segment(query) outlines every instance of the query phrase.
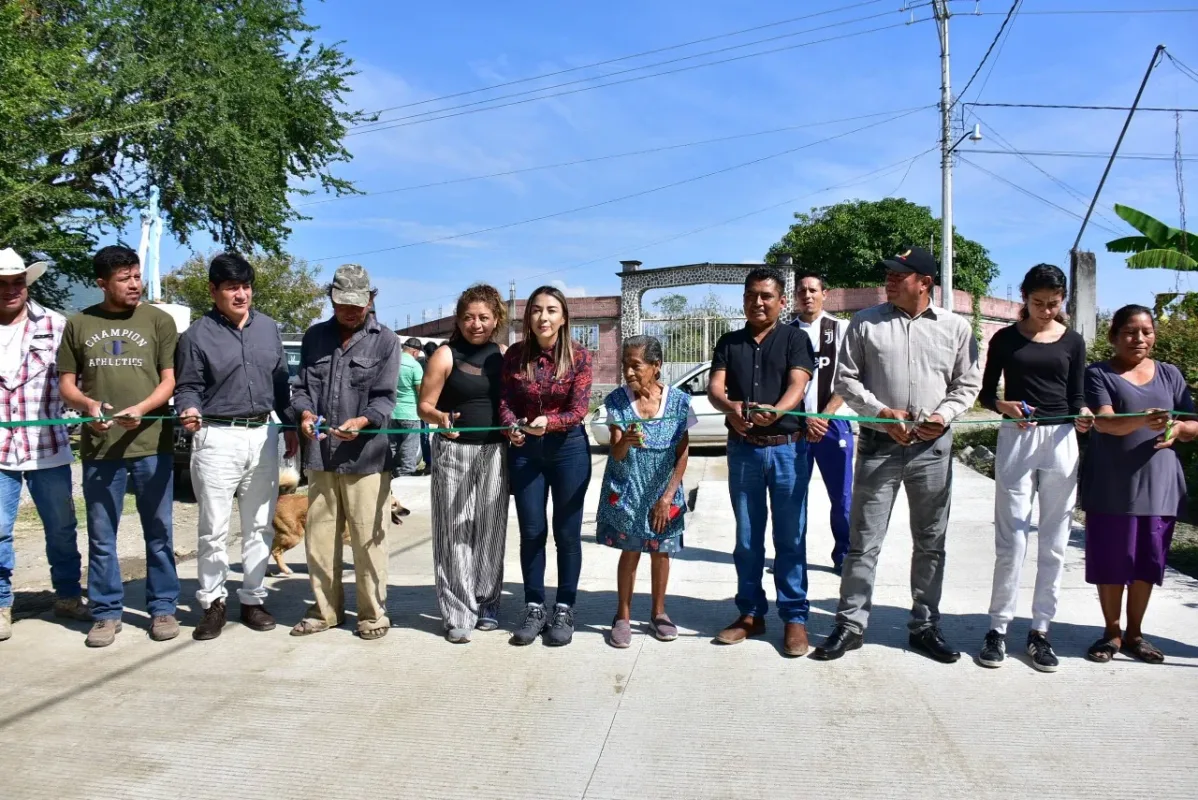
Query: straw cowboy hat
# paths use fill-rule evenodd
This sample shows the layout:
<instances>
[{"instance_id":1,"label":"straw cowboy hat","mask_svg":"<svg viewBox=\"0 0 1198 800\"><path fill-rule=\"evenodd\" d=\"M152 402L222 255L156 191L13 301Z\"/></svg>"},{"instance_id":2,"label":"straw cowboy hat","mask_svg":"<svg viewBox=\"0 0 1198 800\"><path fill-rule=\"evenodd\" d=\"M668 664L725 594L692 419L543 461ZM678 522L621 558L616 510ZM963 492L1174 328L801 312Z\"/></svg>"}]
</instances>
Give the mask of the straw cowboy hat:
<instances>
[{"instance_id":1,"label":"straw cowboy hat","mask_svg":"<svg viewBox=\"0 0 1198 800\"><path fill-rule=\"evenodd\" d=\"M26 284L32 284L43 275L47 268L46 262L36 262L26 266L21 256L11 247L0 251L0 277L13 276L24 273L26 277Z\"/></svg>"}]
</instances>

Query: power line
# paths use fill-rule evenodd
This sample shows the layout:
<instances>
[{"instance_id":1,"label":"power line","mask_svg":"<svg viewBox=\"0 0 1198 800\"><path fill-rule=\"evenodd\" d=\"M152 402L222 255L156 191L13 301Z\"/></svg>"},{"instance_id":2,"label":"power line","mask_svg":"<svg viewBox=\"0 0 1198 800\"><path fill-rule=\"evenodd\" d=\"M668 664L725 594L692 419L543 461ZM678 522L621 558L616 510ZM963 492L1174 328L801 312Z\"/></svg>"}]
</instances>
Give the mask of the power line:
<instances>
[{"instance_id":1,"label":"power line","mask_svg":"<svg viewBox=\"0 0 1198 800\"><path fill-rule=\"evenodd\" d=\"M974 154L995 154L1025 156L1052 157L1083 158L1108 158L1110 154L1096 151L1044 151L975 149L970 148L969 153ZM1159 154L1130 154L1118 154L1117 160L1159 161L1175 161L1175 155ZM1182 156L1181 161L1198 161L1198 157L1188 157Z\"/></svg>"},{"instance_id":2,"label":"power line","mask_svg":"<svg viewBox=\"0 0 1198 800\"><path fill-rule=\"evenodd\" d=\"M1018 8L1022 0L1014 0L1003 21L998 31L988 47L978 65L955 101L950 104L949 111L963 98L987 61Z\"/></svg>"},{"instance_id":3,"label":"power line","mask_svg":"<svg viewBox=\"0 0 1198 800\"><path fill-rule=\"evenodd\" d=\"M1187 77L1198 83L1198 73L1186 65L1166 50L1165 54L1177 70Z\"/></svg>"},{"instance_id":4,"label":"power line","mask_svg":"<svg viewBox=\"0 0 1198 800\"><path fill-rule=\"evenodd\" d=\"M1053 175L1029 159L1027 154L1022 152L1003 136L988 122L980 117L976 111L970 111L971 115L978 119L999 142L1003 146L1007 148L1007 152L1017 155L1023 161L1046 177L1084 205L1089 204L1089 199L1079 190ZM1118 221L1112 220L1101 211L1097 212L1108 221L1118 225Z\"/></svg>"},{"instance_id":5,"label":"power line","mask_svg":"<svg viewBox=\"0 0 1198 800\"><path fill-rule=\"evenodd\" d=\"M854 177L845 181L729 218L650 242L629 246L594 259L528 276L522 276L520 280L527 281L541 278L554 274L576 270L625 255L674 241L730 224L757 215L771 211L829 191L854 185L876 177L883 177L889 172L894 172L914 162L937 149L938 144L913 156ZM380 311L435 302L439 300L453 299L458 295L454 294L428 298L380 307Z\"/></svg>"},{"instance_id":6,"label":"power line","mask_svg":"<svg viewBox=\"0 0 1198 800\"><path fill-rule=\"evenodd\" d=\"M966 102L961 105L968 107L1030 108L1045 109L1116 111L1130 111L1132 107L1126 106L1092 105L1019 103L998 103ZM1138 107L1136 112L1198 113L1198 108L1143 107Z\"/></svg>"},{"instance_id":7,"label":"power line","mask_svg":"<svg viewBox=\"0 0 1198 800\"><path fill-rule=\"evenodd\" d=\"M1026 15L1040 15L1044 16L1063 15L1112 15L1194 13L1198 13L1198 8L1183 8L1179 9L1097 9L1086 10L1082 9L1025 11L1021 12ZM979 12L971 13L970 16L996 16L1005 12Z\"/></svg>"},{"instance_id":8,"label":"power line","mask_svg":"<svg viewBox=\"0 0 1198 800\"><path fill-rule=\"evenodd\" d=\"M466 108L532 92L524 92L502 96L459 106L453 106L419 114L371 123L379 127L364 127L345 134L351 136L381 131L525 104L551 98L569 95L688 71L811 46L860 36L928 21L922 18L913 22L902 22L820 39L678 68L645 75L634 76L615 81L572 89L479 108ZM836 27L845 23L838 23L827 27ZM446 114L441 112L465 109ZM598 79L621 73L611 73ZM532 91L545 91L548 87Z\"/></svg>"},{"instance_id":9,"label":"power line","mask_svg":"<svg viewBox=\"0 0 1198 800\"><path fill-rule=\"evenodd\" d=\"M875 5L883 0L866 0L836 8L707 37L683 43L665 46L641 52L527 77L404 104L378 109L370 113L376 114L433 103L506 87L576 72L581 70L604 66L642 57L671 51L769 28L871 5Z\"/></svg>"},{"instance_id":10,"label":"power line","mask_svg":"<svg viewBox=\"0 0 1198 800\"><path fill-rule=\"evenodd\" d=\"M312 263L394 251L429 244L433 244L506 229L592 209L644 196L771 160L821 144L848 136L858 132L889 123L910 115L916 111L909 111L899 115L782 151L660 186L574 208L551 213L528 219L492 226L482 229L439 237L385 248L336 255L313 259Z\"/></svg>"},{"instance_id":11,"label":"power line","mask_svg":"<svg viewBox=\"0 0 1198 800\"><path fill-rule=\"evenodd\" d=\"M461 104L363 124L354 127L357 130L387 123L419 118L454 110L482 105L505 99L530 95L579 84L591 82L652 68L695 59L803 35L809 33L890 16L895 13L891 9L883 12L853 19L840 21L802 30L748 42L629 68L591 77L586 77Z\"/></svg>"},{"instance_id":12,"label":"power line","mask_svg":"<svg viewBox=\"0 0 1198 800\"><path fill-rule=\"evenodd\" d=\"M652 148L508 170L499 172L451 179L384 190L336 196L299 204L294 207L305 207L342 200L390 194L509 176L533 172L649 154L710 144L749 138L877 117L931 109L933 105L921 106L790 126L661 146Z\"/></svg>"},{"instance_id":13,"label":"power line","mask_svg":"<svg viewBox=\"0 0 1198 800\"><path fill-rule=\"evenodd\" d=\"M980 166L959 155L962 162L1006 184L1025 195L1054 208L1078 220L1083 219L1082 215L1072 211L1025 188L1018 185L1006 178ZM1120 235L1119 232L1095 223L1095 227L1101 228L1116 236Z\"/></svg>"},{"instance_id":14,"label":"power line","mask_svg":"<svg viewBox=\"0 0 1198 800\"><path fill-rule=\"evenodd\" d=\"M976 96L979 99L985 91L1004 50L1006 45L1010 40L1014 25L1015 20L1022 9L1022 0L1020 0L1019 6L1011 20L1011 24L1007 27L1007 31L999 46L985 78Z\"/></svg>"}]
</instances>

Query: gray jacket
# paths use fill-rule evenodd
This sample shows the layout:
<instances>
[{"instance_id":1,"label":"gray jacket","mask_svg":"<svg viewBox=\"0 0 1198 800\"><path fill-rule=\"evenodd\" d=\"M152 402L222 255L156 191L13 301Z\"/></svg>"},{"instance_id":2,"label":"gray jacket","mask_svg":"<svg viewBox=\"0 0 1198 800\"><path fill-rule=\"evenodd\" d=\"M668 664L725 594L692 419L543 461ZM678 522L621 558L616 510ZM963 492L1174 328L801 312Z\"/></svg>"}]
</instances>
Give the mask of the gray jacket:
<instances>
[{"instance_id":1,"label":"gray jacket","mask_svg":"<svg viewBox=\"0 0 1198 800\"><path fill-rule=\"evenodd\" d=\"M359 416L367 417L371 431L385 429L395 405L401 351L397 335L378 322L374 314L370 314L364 326L342 346L336 318L315 324L303 336L297 384L292 395L292 409L297 423L301 422L303 410L324 417L324 423L333 426ZM386 433L364 434L349 441L340 441L330 434L316 443L303 437L303 466L305 470L327 471L345 474L370 474L391 470L392 458Z\"/></svg>"},{"instance_id":2,"label":"gray jacket","mask_svg":"<svg viewBox=\"0 0 1198 800\"><path fill-rule=\"evenodd\" d=\"M940 414L947 425L970 408L980 391L982 374L977 347L968 319L931 305L915 318L888 302L858 312L853 316L841 347L835 385L836 391L857 415L875 417L885 408L909 412L915 418L920 412ZM862 422L862 427L885 431L886 425Z\"/></svg>"}]
</instances>

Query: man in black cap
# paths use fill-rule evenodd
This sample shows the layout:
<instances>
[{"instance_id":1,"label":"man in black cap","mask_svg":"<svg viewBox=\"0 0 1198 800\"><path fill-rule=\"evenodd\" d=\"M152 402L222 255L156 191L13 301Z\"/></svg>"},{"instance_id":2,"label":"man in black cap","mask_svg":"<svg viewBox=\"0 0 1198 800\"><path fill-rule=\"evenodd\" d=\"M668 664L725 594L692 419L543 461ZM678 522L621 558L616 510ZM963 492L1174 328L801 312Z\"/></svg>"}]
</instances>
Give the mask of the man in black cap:
<instances>
[{"instance_id":1,"label":"man in black cap","mask_svg":"<svg viewBox=\"0 0 1198 800\"><path fill-rule=\"evenodd\" d=\"M879 264L886 272L887 302L859 312L851 320L840 354L835 390L859 416L888 420L884 423L862 422L850 524L850 548L844 563L836 626L826 641L812 656L829 661L861 646L871 604L876 566L900 484L905 487L910 511L913 551L910 577L913 603L909 624L910 647L944 664L957 661L960 654L947 644L939 629L946 533L951 495L951 421L971 407L982 385L977 346L968 320L930 304L931 291L939 270L937 262L927 251L914 247Z\"/></svg>"}]
</instances>

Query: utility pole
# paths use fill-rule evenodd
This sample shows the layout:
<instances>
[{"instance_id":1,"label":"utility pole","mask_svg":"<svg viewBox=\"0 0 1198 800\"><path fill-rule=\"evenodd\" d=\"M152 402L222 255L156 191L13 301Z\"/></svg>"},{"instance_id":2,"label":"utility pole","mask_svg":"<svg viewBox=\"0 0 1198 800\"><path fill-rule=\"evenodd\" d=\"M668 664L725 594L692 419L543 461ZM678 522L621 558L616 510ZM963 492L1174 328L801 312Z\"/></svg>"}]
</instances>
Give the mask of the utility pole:
<instances>
[{"instance_id":1,"label":"utility pole","mask_svg":"<svg viewBox=\"0 0 1198 800\"><path fill-rule=\"evenodd\" d=\"M947 0L933 0L932 6L939 37L942 81L940 108L941 115L942 185L941 291L941 307L953 314L953 260L954 256L952 210L952 166L951 115L952 102L950 74L949 25L950 14Z\"/></svg>"}]
</instances>

